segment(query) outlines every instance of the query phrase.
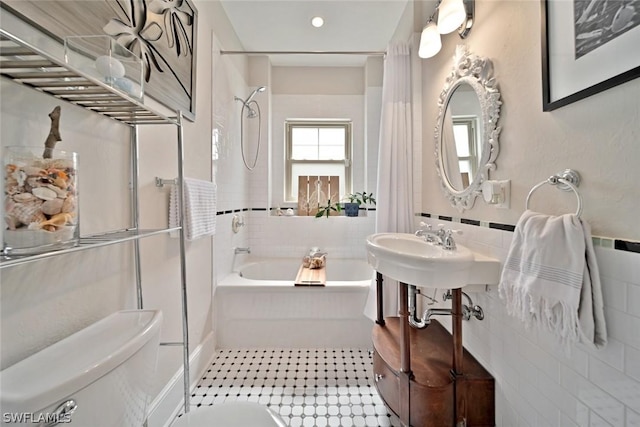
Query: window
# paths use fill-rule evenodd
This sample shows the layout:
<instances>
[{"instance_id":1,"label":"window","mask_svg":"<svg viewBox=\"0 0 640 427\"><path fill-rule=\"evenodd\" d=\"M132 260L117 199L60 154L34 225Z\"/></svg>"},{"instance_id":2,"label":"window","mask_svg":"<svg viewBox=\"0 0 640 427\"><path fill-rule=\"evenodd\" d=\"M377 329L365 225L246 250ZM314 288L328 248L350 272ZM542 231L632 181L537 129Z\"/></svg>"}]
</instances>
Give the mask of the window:
<instances>
[{"instance_id":1,"label":"window","mask_svg":"<svg viewBox=\"0 0 640 427\"><path fill-rule=\"evenodd\" d=\"M342 121L316 121L310 120L308 121L285 121L286 148L285 181L286 201L291 202L297 201L298 188L298 177L308 175L340 176L340 198L351 192L351 122L346 120Z\"/></svg>"},{"instance_id":2,"label":"window","mask_svg":"<svg viewBox=\"0 0 640 427\"><path fill-rule=\"evenodd\" d=\"M462 175L467 177L467 180L475 175L478 166L479 156L476 134L476 127L477 119L474 117L453 117L453 129L459 163L459 168ZM468 181L465 185L468 186Z\"/></svg>"}]
</instances>

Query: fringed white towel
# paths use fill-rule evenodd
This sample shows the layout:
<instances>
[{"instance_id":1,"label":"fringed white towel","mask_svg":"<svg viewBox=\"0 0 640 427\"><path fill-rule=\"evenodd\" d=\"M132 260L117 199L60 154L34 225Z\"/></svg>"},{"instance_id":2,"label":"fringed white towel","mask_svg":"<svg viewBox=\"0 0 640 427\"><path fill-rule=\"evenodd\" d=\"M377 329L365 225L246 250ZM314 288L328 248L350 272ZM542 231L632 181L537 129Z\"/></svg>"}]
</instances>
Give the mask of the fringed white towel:
<instances>
[{"instance_id":1,"label":"fringed white towel","mask_svg":"<svg viewBox=\"0 0 640 427\"><path fill-rule=\"evenodd\" d=\"M216 204L217 198L216 185L212 182L190 178L184 178L184 184L183 184L185 203L184 232L187 240L194 240L203 236L215 234L216 222ZM170 195L169 212L169 227L177 227L179 224L179 213L180 209L179 202L178 185L172 187Z\"/></svg>"},{"instance_id":2,"label":"fringed white towel","mask_svg":"<svg viewBox=\"0 0 640 427\"><path fill-rule=\"evenodd\" d=\"M567 350L572 343L581 342L592 347L603 347L607 341L600 277L592 243L589 225L574 214L551 216L527 210L518 221L499 284L499 296L505 300L508 313L520 319L529 327L538 327L552 332Z\"/></svg>"}]
</instances>

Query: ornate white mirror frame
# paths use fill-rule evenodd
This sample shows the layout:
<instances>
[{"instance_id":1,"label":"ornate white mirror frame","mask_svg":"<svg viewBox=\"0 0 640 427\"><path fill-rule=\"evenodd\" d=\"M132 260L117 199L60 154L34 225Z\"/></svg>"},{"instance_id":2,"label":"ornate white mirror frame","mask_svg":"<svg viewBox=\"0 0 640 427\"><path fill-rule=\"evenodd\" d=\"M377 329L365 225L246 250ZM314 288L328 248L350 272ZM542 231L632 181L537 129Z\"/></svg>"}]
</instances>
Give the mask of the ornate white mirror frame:
<instances>
[{"instance_id":1,"label":"ornate white mirror frame","mask_svg":"<svg viewBox=\"0 0 640 427\"><path fill-rule=\"evenodd\" d=\"M489 170L495 169L495 163L499 150L499 143L498 138L501 129L498 125L501 104L500 95L493 72L493 65L490 59L481 57L470 53L466 45L458 45L456 49L452 71L446 80L438 101L439 112L434 136L435 142L436 169L441 182L441 187L448 200L461 212L466 209L472 208L476 198L481 192L481 183L489 178ZM467 83L474 90L479 102L482 122L480 126L479 143L480 153L477 160L477 169L473 176L469 178L469 184L462 189L455 188L452 184L452 179L447 173L445 154L443 143L443 132L446 114L453 95L457 88Z\"/></svg>"}]
</instances>

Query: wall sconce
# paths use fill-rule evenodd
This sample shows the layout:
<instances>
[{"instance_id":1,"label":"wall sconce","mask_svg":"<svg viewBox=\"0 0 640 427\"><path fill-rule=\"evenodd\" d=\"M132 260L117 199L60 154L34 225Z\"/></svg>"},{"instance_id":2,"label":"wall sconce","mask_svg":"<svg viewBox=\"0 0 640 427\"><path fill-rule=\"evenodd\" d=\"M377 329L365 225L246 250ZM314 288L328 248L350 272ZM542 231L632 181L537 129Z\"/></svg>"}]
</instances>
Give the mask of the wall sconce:
<instances>
[{"instance_id":1,"label":"wall sconce","mask_svg":"<svg viewBox=\"0 0 640 427\"><path fill-rule=\"evenodd\" d=\"M473 25L475 0L440 0L436 7L436 9L427 22L422 32L418 54L420 58L429 58L434 56L441 50L441 34L447 34L452 32L457 29L461 38L465 38L469 33Z\"/></svg>"}]
</instances>

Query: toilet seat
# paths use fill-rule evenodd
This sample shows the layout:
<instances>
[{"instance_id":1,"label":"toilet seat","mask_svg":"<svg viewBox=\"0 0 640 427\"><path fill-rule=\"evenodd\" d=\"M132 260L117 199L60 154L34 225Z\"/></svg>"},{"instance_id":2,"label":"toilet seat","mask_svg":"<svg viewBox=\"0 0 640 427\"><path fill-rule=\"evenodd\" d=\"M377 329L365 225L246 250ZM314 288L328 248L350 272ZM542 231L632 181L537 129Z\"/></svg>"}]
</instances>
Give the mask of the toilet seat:
<instances>
[{"instance_id":1,"label":"toilet seat","mask_svg":"<svg viewBox=\"0 0 640 427\"><path fill-rule=\"evenodd\" d=\"M286 427L286 425L280 416L267 407L254 402L230 402L222 404L197 408L178 418L170 427L282 427Z\"/></svg>"}]
</instances>

